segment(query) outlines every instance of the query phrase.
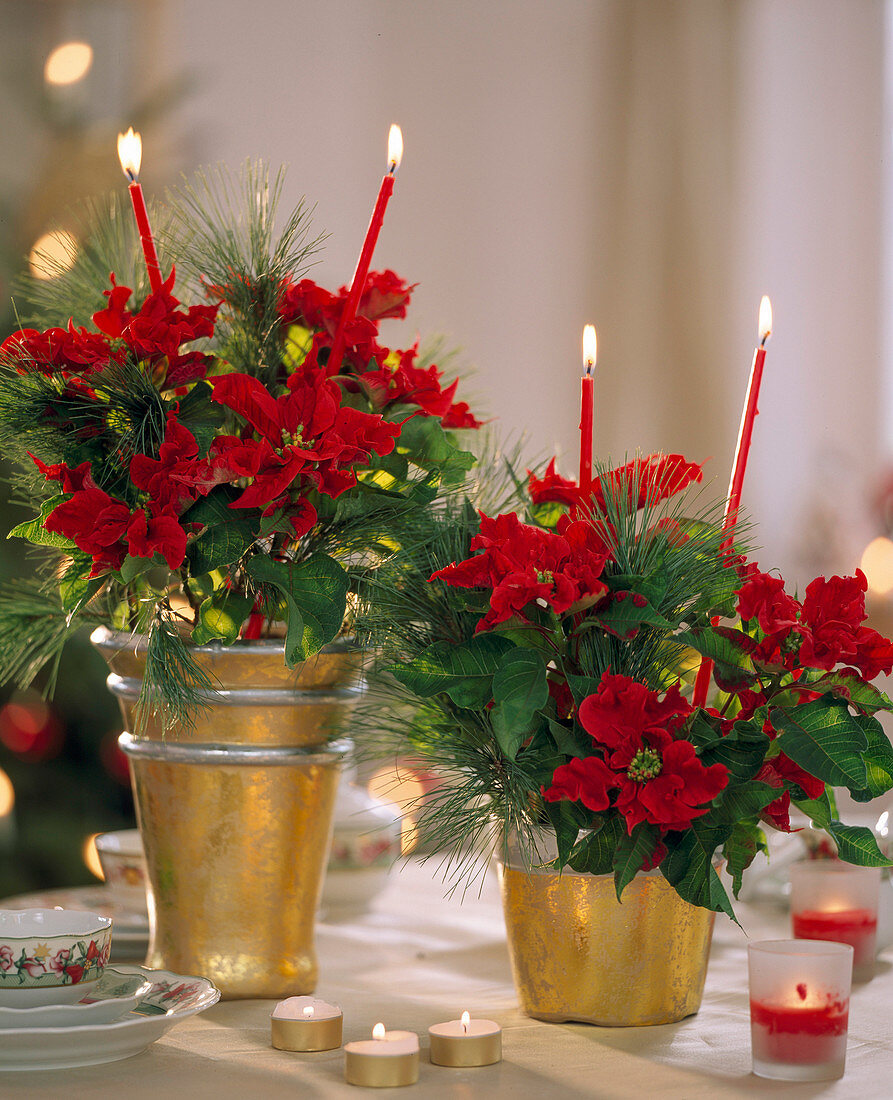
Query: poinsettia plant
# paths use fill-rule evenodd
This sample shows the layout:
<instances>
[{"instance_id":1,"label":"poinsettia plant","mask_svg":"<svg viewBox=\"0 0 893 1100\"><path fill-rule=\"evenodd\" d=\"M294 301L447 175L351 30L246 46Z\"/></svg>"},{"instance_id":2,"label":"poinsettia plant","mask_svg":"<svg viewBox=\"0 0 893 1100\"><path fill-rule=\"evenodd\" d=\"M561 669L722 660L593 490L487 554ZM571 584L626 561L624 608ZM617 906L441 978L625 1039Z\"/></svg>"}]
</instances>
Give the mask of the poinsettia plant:
<instances>
[{"instance_id":1,"label":"poinsettia plant","mask_svg":"<svg viewBox=\"0 0 893 1100\"><path fill-rule=\"evenodd\" d=\"M864 575L813 580L801 601L787 593L782 578L759 571L730 541L718 509L692 510L702 469L679 455L651 455L599 473L588 495L549 465L543 476L529 475L527 500L510 511L475 510L465 498L448 502L424 539L396 554L375 584L367 630L383 648L378 687L404 706L393 733L449 777L423 810L422 824L440 846L459 852L515 837L541 853L543 830L552 837L555 867L614 875L618 895L639 872L657 869L685 900L734 915L717 863L725 860L736 896L746 868L766 845L765 828L789 831L791 805L832 835L842 859L871 866L886 864L870 830L838 822L832 787L846 787L857 800L868 800L893 787L893 750L876 716L893 705L871 680L893 668L893 644L865 624ZM708 706L693 706L688 689L702 657L713 661L716 696Z\"/></svg>"},{"instance_id":2,"label":"poinsettia plant","mask_svg":"<svg viewBox=\"0 0 893 1100\"><path fill-rule=\"evenodd\" d=\"M156 291L124 284L113 273L104 287L91 277L104 263L127 265L127 256L86 251L88 265L58 279L55 295L41 286L42 318L63 304L72 308L67 324L21 328L0 347L0 422L6 453L19 464L19 499L32 513L10 533L33 543L43 555L41 577L0 596L0 671L24 685L57 656L67 635L85 622L148 634L147 672L142 703L144 714L158 712L167 724L186 721L207 682L190 655L189 643L231 642L272 630L284 634L287 663L303 661L343 631L349 592L383 546L393 547L443 485L461 481L474 459L455 442L455 431L480 424L437 366L413 347L393 351L380 341L381 322L404 317L413 288L389 270L370 274L356 316L347 327L341 364L330 370L328 360L348 291L329 292L304 275L318 242L307 240L307 213L300 207L276 236L269 182L262 168L248 170L243 204L233 204L227 176L171 198L166 254L180 261Z\"/></svg>"}]
</instances>

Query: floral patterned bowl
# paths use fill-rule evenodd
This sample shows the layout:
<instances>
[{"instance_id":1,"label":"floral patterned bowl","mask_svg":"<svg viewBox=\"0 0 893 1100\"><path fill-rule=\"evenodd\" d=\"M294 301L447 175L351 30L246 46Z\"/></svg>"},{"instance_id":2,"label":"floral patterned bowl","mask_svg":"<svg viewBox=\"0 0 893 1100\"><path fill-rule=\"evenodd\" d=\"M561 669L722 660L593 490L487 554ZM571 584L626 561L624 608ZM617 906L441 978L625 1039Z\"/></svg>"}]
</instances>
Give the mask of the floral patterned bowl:
<instances>
[{"instance_id":1,"label":"floral patterned bowl","mask_svg":"<svg viewBox=\"0 0 893 1100\"><path fill-rule=\"evenodd\" d=\"M33 908L22 910L0 910L0 999L4 1005L45 1003L44 994L52 1001L78 1000L100 976L108 960L111 946L112 920L93 913L74 910Z\"/></svg>"}]
</instances>

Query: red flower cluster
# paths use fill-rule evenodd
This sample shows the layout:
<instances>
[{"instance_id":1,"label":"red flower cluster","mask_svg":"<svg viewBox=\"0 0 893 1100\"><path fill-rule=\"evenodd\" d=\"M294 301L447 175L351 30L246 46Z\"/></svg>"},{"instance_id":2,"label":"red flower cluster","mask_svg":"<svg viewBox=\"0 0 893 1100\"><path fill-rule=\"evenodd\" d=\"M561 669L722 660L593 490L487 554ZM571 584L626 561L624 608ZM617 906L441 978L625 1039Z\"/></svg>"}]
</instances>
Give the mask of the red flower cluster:
<instances>
[{"instance_id":1,"label":"red flower cluster","mask_svg":"<svg viewBox=\"0 0 893 1100\"><path fill-rule=\"evenodd\" d=\"M628 833L640 822L647 822L667 831L686 829L693 819L709 811L709 803L728 785L729 771L723 764L703 765L697 756L694 745L679 734L692 709L674 685L662 698L643 684L624 676L604 673L598 691L584 699L579 708L579 719L601 754L571 761L555 769L551 786L541 790L546 801L575 800L597 813L614 806L624 817Z\"/></svg>"},{"instance_id":2,"label":"red flower cluster","mask_svg":"<svg viewBox=\"0 0 893 1100\"><path fill-rule=\"evenodd\" d=\"M238 508L261 507L265 516L284 506L290 508L292 525L298 535L305 533L316 522L316 511L301 495L311 488L333 498L357 484L354 464L368 461L370 454L385 455L392 451L401 426L386 421L379 415L362 412L341 404L341 389L320 367L306 364L288 377L287 393L275 399L258 380L246 374L232 373L214 380L213 399L231 409L250 424L258 437L218 436L214 441L209 455L212 469L226 471L225 481L247 476L252 482L231 506Z\"/></svg>"},{"instance_id":3,"label":"red flower cluster","mask_svg":"<svg viewBox=\"0 0 893 1100\"><path fill-rule=\"evenodd\" d=\"M116 285L114 273L110 276L113 289L102 292L108 300L108 307L92 315L99 333L76 327L71 320L67 329L51 328L42 333L33 329L23 329L7 338L0 349L0 354L15 363L21 371L38 371L45 374L80 375L88 376L102 371L111 363L121 363L128 352L144 366L160 389L176 388L204 378L210 359L197 351L181 352L182 345L212 335L218 306L192 306L185 312L179 309L180 302L171 294L175 276L174 271L159 290L149 295L137 313L129 312L125 307L132 293L130 288Z\"/></svg>"},{"instance_id":4,"label":"red flower cluster","mask_svg":"<svg viewBox=\"0 0 893 1100\"><path fill-rule=\"evenodd\" d=\"M424 368L416 367L417 347L392 353L377 342L379 321L389 318L404 318L414 286L408 285L390 270L370 273L354 320L348 325L345 333L346 347L341 373L358 376L379 412L394 404L416 405L422 415L438 417L445 428L477 428L482 424L471 413L466 402L454 402L457 381L443 389L441 385L442 372L434 365ZM309 279L282 288L279 304L279 313L283 326L299 323L316 332L311 355L314 363L322 348L330 347L348 296L347 286L332 294Z\"/></svg>"},{"instance_id":5,"label":"red flower cluster","mask_svg":"<svg viewBox=\"0 0 893 1100\"><path fill-rule=\"evenodd\" d=\"M185 312L179 309L180 302L172 294L175 278L173 270L160 289L150 294L136 313L128 311L126 305L132 293L129 287L117 286L112 273L112 289L104 292L109 306L93 315L93 321L103 333L113 340L122 340L136 360L146 365L160 389L176 388L204 378L210 363L209 357L199 352L180 353L181 346L195 340L213 335L218 305L190 306Z\"/></svg>"},{"instance_id":6,"label":"red flower cluster","mask_svg":"<svg viewBox=\"0 0 893 1100\"><path fill-rule=\"evenodd\" d=\"M49 466L34 458L36 464L47 480L57 481L70 497L55 507L44 522L45 529L69 539L93 558L91 578L121 567L127 555L151 558L156 552L161 554L171 569L179 568L186 554L187 532L179 523L179 515L200 495L207 494L218 480L206 460L199 460L197 443L192 435L171 413L168 418L165 439L161 446L158 460L142 454L133 456L130 465L131 482L147 494L143 505L134 509L97 486L87 461L70 470L64 462Z\"/></svg>"},{"instance_id":7,"label":"red flower cluster","mask_svg":"<svg viewBox=\"0 0 893 1100\"><path fill-rule=\"evenodd\" d=\"M561 535L521 523L514 512L490 518L481 513L480 533L471 540L471 549L484 551L459 563L454 563L434 573L430 580L440 579L452 586L468 588L479 587L491 589L490 609L477 625L476 634L516 617L525 620L524 609L533 602L540 602L560 614L593 604L607 595L608 588L599 578L608 557L607 549L593 544L592 529L587 523L572 523Z\"/></svg>"},{"instance_id":8,"label":"red flower cluster","mask_svg":"<svg viewBox=\"0 0 893 1100\"><path fill-rule=\"evenodd\" d=\"M702 466L688 462L680 454L652 454L634 460L595 479L592 486L592 500L603 515L606 511L606 496L616 500L625 495L631 505L635 500L637 508L651 506L680 492L691 484L702 480ZM529 492L533 503L558 502L571 507L588 506L590 502L583 500L577 483L555 473L555 459L551 459L542 480L528 470Z\"/></svg>"},{"instance_id":9,"label":"red flower cluster","mask_svg":"<svg viewBox=\"0 0 893 1100\"><path fill-rule=\"evenodd\" d=\"M866 615L865 607L866 577L859 569L853 577L816 578L808 585L802 604L787 594L782 579L749 569L746 581L738 591L738 612L745 623L755 622L763 635L752 657L758 663L792 670L801 666L829 670L840 664L855 666L866 680L871 680L881 672L888 674L893 670L893 644L873 629L863 625Z\"/></svg>"}]
</instances>

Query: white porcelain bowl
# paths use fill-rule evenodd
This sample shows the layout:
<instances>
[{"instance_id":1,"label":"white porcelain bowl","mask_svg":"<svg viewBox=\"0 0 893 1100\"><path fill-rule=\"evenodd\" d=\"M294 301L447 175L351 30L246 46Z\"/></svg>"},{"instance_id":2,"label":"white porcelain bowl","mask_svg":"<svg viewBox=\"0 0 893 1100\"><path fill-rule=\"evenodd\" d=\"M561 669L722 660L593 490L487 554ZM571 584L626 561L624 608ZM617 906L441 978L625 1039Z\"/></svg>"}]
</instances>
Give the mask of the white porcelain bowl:
<instances>
[{"instance_id":1,"label":"white porcelain bowl","mask_svg":"<svg viewBox=\"0 0 893 1100\"><path fill-rule=\"evenodd\" d=\"M35 908L22 910L0 910L0 1003L6 1006L20 1003L22 1007L78 1000L101 975L109 957L112 933L112 920L94 913L77 910Z\"/></svg>"}]
</instances>

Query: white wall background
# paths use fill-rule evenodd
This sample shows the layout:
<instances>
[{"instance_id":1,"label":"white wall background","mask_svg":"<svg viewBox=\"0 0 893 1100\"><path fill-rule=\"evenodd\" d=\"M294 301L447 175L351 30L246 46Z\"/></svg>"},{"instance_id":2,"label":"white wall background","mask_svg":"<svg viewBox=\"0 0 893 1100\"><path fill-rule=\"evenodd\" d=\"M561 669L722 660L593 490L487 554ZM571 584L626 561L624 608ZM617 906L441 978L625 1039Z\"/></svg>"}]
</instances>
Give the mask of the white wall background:
<instances>
[{"instance_id":1,"label":"white wall background","mask_svg":"<svg viewBox=\"0 0 893 1100\"><path fill-rule=\"evenodd\" d=\"M595 448L602 457L658 447L706 461L718 497L726 488L754 341L759 297L771 294L776 316L744 501L759 526L760 560L802 581L821 569L851 569L870 533L863 500L887 456L893 388L884 383L884 352L892 292L884 282L885 180L890 139L884 112L885 0L528 0L146 0L137 7L105 0L33 5L0 0L0 10L20 36L28 32L23 12L55 12L56 24L32 16L41 33L90 34L105 67L117 65L142 93L184 72L193 88L145 150L147 185L165 164L239 163L251 155L290 165L287 201L306 196L317 205L317 225L332 234L316 277L334 286L350 279L384 164L389 122L402 124L407 150L374 262L421 284L401 340L441 331L479 368L471 389L505 432L529 431L532 453L562 452L565 472L575 470L580 327L592 319L600 329ZM128 125L110 91L102 106L115 128ZM97 19L96 10L127 9L131 21Z\"/></svg>"}]
</instances>

